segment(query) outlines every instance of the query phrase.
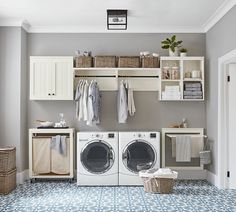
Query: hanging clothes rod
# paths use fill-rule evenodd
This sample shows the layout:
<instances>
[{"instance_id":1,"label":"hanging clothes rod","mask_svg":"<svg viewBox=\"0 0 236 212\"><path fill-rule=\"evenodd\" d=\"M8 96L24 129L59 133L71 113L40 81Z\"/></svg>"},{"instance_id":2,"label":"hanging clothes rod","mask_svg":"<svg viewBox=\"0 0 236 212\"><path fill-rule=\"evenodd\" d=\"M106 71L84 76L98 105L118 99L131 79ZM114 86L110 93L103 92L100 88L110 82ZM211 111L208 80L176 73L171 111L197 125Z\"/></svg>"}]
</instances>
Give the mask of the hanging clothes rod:
<instances>
[{"instance_id":1,"label":"hanging clothes rod","mask_svg":"<svg viewBox=\"0 0 236 212\"><path fill-rule=\"evenodd\" d=\"M55 136L38 136L36 135L36 136L32 136L32 138L51 138ZM69 136L66 136L66 138L71 138ZM61 136L64 136L64 135L61 135ZM56 135L55 135L56 136Z\"/></svg>"},{"instance_id":2,"label":"hanging clothes rod","mask_svg":"<svg viewBox=\"0 0 236 212\"><path fill-rule=\"evenodd\" d=\"M184 136L199 137L205 138L209 137L206 135L192 134L184 133L180 133L182 134L166 134L167 137L172 138L176 138L178 136Z\"/></svg>"},{"instance_id":3,"label":"hanging clothes rod","mask_svg":"<svg viewBox=\"0 0 236 212\"><path fill-rule=\"evenodd\" d=\"M75 78L104 78L117 77L114 75L107 75L99 76L95 75L97 76L75 76ZM159 78L159 76L125 76L127 75L123 76L119 75L118 78Z\"/></svg>"}]
</instances>

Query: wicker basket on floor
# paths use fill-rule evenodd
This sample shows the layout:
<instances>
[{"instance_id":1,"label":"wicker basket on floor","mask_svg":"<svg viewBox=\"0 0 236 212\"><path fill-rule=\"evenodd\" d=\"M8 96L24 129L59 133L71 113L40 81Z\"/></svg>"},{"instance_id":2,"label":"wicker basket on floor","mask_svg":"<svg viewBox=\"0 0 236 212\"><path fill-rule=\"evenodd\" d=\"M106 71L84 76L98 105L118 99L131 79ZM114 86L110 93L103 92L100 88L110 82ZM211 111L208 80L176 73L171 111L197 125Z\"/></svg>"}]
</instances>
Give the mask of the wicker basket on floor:
<instances>
[{"instance_id":1,"label":"wicker basket on floor","mask_svg":"<svg viewBox=\"0 0 236 212\"><path fill-rule=\"evenodd\" d=\"M154 178L142 177L142 179L144 186L144 190L147 192L151 193L155 193L168 194L172 192L174 183L174 179L170 178Z\"/></svg>"},{"instance_id":2,"label":"wicker basket on floor","mask_svg":"<svg viewBox=\"0 0 236 212\"><path fill-rule=\"evenodd\" d=\"M8 194L16 188L16 169L15 169L11 171L6 173L0 173L0 194Z\"/></svg>"},{"instance_id":3,"label":"wicker basket on floor","mask_svg":"<svg viewBox=\"0 0 236 212\"><path fill-rule=\"evenodd\" d=\"M118 67L123 68L139 68L140 66L140 57L138 56L120 56L119 58Z\"/></svg>"},{"instance_id":4,"label":"wicker basket on floor","mask_svg":"<svg viewBox=\"0 0 236 212\"><path fill-rule=\"evenodd\" d=\"M94 63L95 67L115 68L116 66L116 56L95 56L95 61Z\"/></svg>"},{"instance_id":5,"label":"wicker basket on floor","mask_svg":"<svg viewBox=\"0 0 236 212\"><path fill-rule=\"evenodd\" d=\"M79 56L75 58L75 67L78 68L88 68L93 66L93 58L90 56Z\"/></svg>"},{"instance_id":6,"label":"wicker basket on floor","mask_svg":"<svg viewBox=\"0 0 236 212\"><path fill-rule=\"evenodd\" d=\"M157 57L144 57L141 59L142 63L142 68L158 68L159 66L159 58Z\"/></svg>"},{"instance_id":7,"label":"wicker basket on floor","mask_svg":"<svg viewBox=\"0 0 236 212\"><path fill-rule=\"evenodd\" d=\"M14 169L15 169L16 165L16 148L14 147L10 147L6 148L0 148L0 173L5 173L10 171Z\"/></svg>"}]
</instances>

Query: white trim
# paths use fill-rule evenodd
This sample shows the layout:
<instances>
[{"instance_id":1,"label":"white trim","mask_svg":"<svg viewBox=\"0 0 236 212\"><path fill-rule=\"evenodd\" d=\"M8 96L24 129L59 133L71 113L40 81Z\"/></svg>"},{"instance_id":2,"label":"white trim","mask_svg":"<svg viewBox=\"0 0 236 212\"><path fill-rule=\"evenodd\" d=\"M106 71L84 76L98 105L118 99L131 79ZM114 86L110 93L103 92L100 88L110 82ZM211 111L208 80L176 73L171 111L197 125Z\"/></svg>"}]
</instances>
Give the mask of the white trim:
<instances>
[{"instance_id":1,"label":"white trim","mask_svg":"<svg viewBox=\"0 0 236 212\"><path fill-rule=\"evenodd\" d=\"M23 170L25 171L19 172L17 174L17 184L23 184L25 181L29 179L29 170Z\"/></svg>"},{"instance_id":2,"label":"white trim","mask_svg":"<svg viewBox=\"0 0 236 212\"><path fill-rule=\"evenodd\" d=\"M53 26L31 26L28 32L31 33L112 33L110 34L119 33L169 33L204 33L204 31L201 27L189 26L164 26L152 27L144 29L137 28L133 29L121 30L107 30L106 28L102 29L100 28L96 28L92 26L88 28L89 27L77 26L57 26L59 27Z\"/></svg>"},{"instance_id":3,"label":"white trim","mask_svg":"<svg viewBox=\"0 0 236 212\"><path fill-rule=\"evenodd\" d=\"M202 30L203 28L204 32L206 32L212 28L220 19L224 17L225 13L226 15L228 11L235 5L236 5L236 0L225 0L220 6L214 13L215 14L211 15L209 19L202 25Z\"/></svg>"},{"instance_id":4,"label":"white trim","mask_svg":"<svg viewBox=\"0 0 236 212\"><path fill-rule=\"evenodd\" d=\"M218 59L218 143L218 161L217 172L218 174L217 179L217 183L216 183L219 188L227 188L227 179L226 175L227 167L227 157L226 159L227 151L227 130L226 109L226 65L233 61L230 61L236 58L236 49L235 49L223 56Z\"/></svg>"},{"instance_id":5,"label":"white trim","mask_svg":"<svg viewBox=\"0 0 236 212\"><path fill-rule=\"evenodd\" d=\"M208 183L209 182L213 185L217 186L217 176L213 173L207 170L206 173Z\"/></svg>"}]
</instances>

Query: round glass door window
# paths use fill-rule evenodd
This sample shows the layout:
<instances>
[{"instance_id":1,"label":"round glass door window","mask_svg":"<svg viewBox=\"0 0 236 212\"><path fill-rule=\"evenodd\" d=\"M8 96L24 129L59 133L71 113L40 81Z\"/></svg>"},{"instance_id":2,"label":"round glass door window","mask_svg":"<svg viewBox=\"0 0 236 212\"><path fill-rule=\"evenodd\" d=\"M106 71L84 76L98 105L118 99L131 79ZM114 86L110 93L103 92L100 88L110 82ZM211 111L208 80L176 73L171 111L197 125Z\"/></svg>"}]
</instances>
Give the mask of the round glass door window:
<instances>
[{"instance_id":1,"label":"round glass door window","mask_svg":"<svg viewBox=\"0 0 236 212\"><path fill-rule=\"evenodd\" d=\"M100 174L107 172L112 166L114 162L114 152L111 146L107 143L103 141L99 140L96 140L89 142L84 148L81 153L81 161L85 169L91 173Z\"/></svg>"},{"instance_id":2,"label":"round glass door window","mask_svg":"<svg viewBox=\"0 0 236 212\"><path fill-rule=\"evenodd\" d=\"M124 150L122 156L123 162L127 169L135 173L140 172L138 171L143 170L151 168L154 166L156 159L156 154L154 149L152 145L143 140L135 140L128 144Z\"/></svg>"}]
</instances>

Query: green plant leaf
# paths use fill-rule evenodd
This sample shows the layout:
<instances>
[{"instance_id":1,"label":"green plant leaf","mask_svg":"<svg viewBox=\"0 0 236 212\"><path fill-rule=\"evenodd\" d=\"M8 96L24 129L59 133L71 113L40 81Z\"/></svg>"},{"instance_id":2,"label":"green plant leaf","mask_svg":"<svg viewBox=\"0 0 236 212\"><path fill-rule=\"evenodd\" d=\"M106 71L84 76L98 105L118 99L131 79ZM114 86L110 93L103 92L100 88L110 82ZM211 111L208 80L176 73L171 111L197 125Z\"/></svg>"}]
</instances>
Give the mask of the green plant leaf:
<instances>
[{"instance_id":1,"label":"green plant leaf","mask_svg":"<svg viewBox=\"0 0 236 212\"><path fill-rule=\"evenodd\" d=\"M168 38L165 39L170 43L172 43L170 39Z\"/></svg>"},{"instance_id":2,"label":"green plant leaf","mask_svg":"<svg viewBox=\"0 0 236 212\"><path fill-rule=\"evenodd\" d=\"M162 48L165 49L169 49L171 47L168 45L163 45Z\"/></svg>"},{"instance_id":3,"label":"green plant leaf","mask_svg":"<svg viewBox=\"0 0 236 212\"><path fill-rule=\"evenodd\" d=\"M184 41L177 41L178 42L176 42L178 46L180 44Z\"/></svg>"},{"instance_id":4,"label":"green plant leaf","mask_svg":"<svg viewBox=\"0 0 236 212\"><path fill-rule=\"evenodd\" d=\"M168 44L170 43L166 40L165 40L160 43L164 44Z\"/></svg>"},{"instance_id":5,"label":"green plant leaf","mask_svg":"<svg viewBox=\"0 0 236 212\"><path fill-rule=\"evenodd\" d=\"M171 39L172 42L175 42L176 38L176 35L173 35Z\"/></svg>"},{"instance_id":6,"label":"green plant leaf","mask_svg":"<svg viewBox=\"0 0 236 212\"><path fill-rule=\"evenodd\" d=\"M172 52L175 52L175 48L176 47L172 46L170 48Z\"/></svg>"}]
</instances>

